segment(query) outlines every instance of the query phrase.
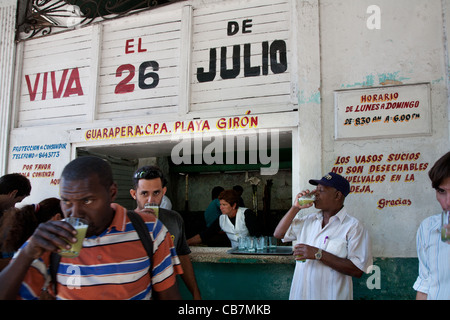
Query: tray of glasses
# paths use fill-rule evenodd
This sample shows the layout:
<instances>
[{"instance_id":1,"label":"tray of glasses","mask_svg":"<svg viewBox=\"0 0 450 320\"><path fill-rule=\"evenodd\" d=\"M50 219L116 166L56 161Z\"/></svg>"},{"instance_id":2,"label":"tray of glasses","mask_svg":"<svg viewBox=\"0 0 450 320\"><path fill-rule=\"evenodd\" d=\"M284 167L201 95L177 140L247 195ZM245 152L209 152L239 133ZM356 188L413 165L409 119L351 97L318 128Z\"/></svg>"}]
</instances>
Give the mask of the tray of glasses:
<instances>
[{"instance_id":1,"label":"tray of glasses","mask_svg":"<svg viewBox=\"0 0 450 320\"><path fill-rule=\"evenodd\" d=\"M279 246L275 248L267 248L260 250L258 250L251 252L247 250L239 250L238 246L229 250L226 252L230 254L253 255L292 255L293 251L291 246Z\"/></svg>"}]
</instances>

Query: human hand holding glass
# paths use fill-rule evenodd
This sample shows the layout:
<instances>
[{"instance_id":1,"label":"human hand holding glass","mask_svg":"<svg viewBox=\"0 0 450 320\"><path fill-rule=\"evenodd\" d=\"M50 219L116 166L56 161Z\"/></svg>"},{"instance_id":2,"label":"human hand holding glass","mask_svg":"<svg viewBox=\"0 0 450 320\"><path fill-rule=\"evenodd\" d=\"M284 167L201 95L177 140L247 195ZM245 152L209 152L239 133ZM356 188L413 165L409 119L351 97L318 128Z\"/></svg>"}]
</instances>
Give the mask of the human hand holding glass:
<instances>
[{"instance_id":1,"label":"human hand holding glass","mask_svg":"<svg viewBox=\"0 0 450 320\"><path fill-rule=\"evenodd\" d=\"M443 210L441 217L441 239L442 241L450 244L450 211Z\"/></svg>"},{"instance_id":2,"label":"human hand holding glass","mask_svg":"<svg viewBox=\"0 0 450 320\"><path fill-rule=\"evenodd\" d=\"M72 240L72 243L69 249L66 245L60 247L61 251L59 253L62 257L74 258L78 256L81 250L84 238L85 238L88 227L89 226L87 220L80 218L74 217L70 217L62 220L71 225L76 231L75 236L76 240L74 244Z\"/></svg>"},{"instance_id":3,"label":"human hand holding glass","mask_svg":"<svg viewBox=\"0 0 450 320\"><path fill-rule=\"evenodd\" d=\"M38 259L45 251L54 252L59 252L63 249L70 249L72 243L78 242L76 237L77 231L68 223L60 220L58 221L49 221L45 223L41 223L35 231L23 250L25 255L34 259Z\"/></svg>"},{"instance_id":4,"label":"human hand holding glass","mask_svg":"<svg viewBox=\"0 0 450 320\"><path fill-rule=\"evenodd\" d=\"M145 211L149 211L154 214L158 219L159 215L159 204L155 203L145 203L144 208Z\"/></svg>"},{"instance_id":5,"label":"human hand holding glass","mask_svg":"<svg viewBox=\"0 0 450 320\"><path fill-rule=\"evenodd\" d=\"M298 194L294 203L294 206L298 208L299 209L303 209L311 207L316 199L315 191L311 191L307 189L303 191Z\"/></svg>"}]
</instances>

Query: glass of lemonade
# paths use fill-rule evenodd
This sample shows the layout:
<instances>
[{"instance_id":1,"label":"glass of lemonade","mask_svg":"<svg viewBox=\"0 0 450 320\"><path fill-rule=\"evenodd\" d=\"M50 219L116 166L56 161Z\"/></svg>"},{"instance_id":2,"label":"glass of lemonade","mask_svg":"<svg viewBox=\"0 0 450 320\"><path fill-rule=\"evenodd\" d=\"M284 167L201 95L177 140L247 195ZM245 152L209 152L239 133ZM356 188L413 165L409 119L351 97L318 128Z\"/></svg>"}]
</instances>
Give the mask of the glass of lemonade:
<instances>
[{"instance_id":1,"label":"glass of lemonade","mask_svg":"<svg viewBox=\"0 0 450 320\"><path fill-rule=\"evenodd\" d=\"M316 200L315 194L313 193L309 193L299 198L298 201L299 205L302 206L312 203Z\"/></svg>"},{"instance_id":2,"label":"glass of lemonade","mask_svg":"<svg viewBox=\"0 0 450 320\"><path fill-rule=\"evenodd\" d=\"M447 242L450 241L450 232L447 232L447 229L443 226L450 224L450 211L445 211L445 209L442 213L441 218L441 239L443 242Z\"/></svg>"},{"instance_id":3,"label":"glass of lemonade","mask_svg":"<svg viewBox=\"0 0 450 320\"><path fill-rule=\"evenodd\" d=\"M73 258L77 257L79 254L88 228L88 224L87 220L80 218L73 217L69 217L62 220L72 225L76 229L77 233L75 236L77 239L77 243L71 243L71 248L69 249L61 248L61 252L59 254L64 257Z\"/></svg>"},{"instance_id":4,"label":"glass of lemonade","mask_svg":"<svg viewBox=\"0 0 450 320\"><path fill-rule=\"evenodd\" d=\"M152 209L154 213L157 218L159 217L159 205L156 203L145 203L144 206L145 209Z\"/></svg>"}]
</instances>

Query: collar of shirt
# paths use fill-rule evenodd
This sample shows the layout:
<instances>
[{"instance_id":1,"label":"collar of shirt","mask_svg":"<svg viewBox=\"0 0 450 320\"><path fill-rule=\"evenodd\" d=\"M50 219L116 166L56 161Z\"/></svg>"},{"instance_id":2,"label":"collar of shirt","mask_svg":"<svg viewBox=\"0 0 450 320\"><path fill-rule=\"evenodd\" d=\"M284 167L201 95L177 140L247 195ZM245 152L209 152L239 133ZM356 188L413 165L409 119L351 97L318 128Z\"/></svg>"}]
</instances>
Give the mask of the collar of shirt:
<instances>
[{"instance_id":1,"label":"collar of shirt","mask_svg":"<svg viewBox=\"0 0 450 320\"><path fill-rule=\"evenodd\" d=\"M338 219L340 223L342 223L347 215L347 213L345 207L341 207L343 208L337 213L333 216L331 217L329 223L335 220L336 219ZM323 211L320 211L316 213L316 219L320 220L321 222L323 219Z\"/></svg>"},{"instance_id":2,"label":"collar of shirt","mask_svg":"<svg viewBox=\"0 0 450 320\"><path fill-rule=\"evenodd\" d=\"M111 203L111 207L115 212L115 214L113 220L110 225L107 229L107 232L111 232L112 228L114 228L119 231L125 231L126 223L126 219L127 215L126 214L127 210L123 207L118 204L114 203Z\"/></svg>"}]
</instances>

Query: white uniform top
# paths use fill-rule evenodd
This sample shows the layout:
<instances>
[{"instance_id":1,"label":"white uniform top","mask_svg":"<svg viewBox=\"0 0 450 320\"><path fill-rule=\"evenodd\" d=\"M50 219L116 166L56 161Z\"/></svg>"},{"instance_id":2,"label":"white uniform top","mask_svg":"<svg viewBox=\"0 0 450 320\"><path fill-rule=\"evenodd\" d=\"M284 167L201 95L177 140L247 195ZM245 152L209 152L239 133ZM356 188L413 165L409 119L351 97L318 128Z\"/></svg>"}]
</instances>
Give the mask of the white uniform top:
<instances>
[{"instance_id":1,"label":"white uniform top","mask_svg":"<svg viewBox=\"0 0 450 320\"><path fill-rule=\"evenodd\" d=\"M342 258L347 258L362 271L366 272L373 262L370 237L367 231L357 219L347 214L345 207L331 218L326 226L322 228L323 217L322 212L314 213L298 218L294 218L282 242L294 241L316 247ZM290 292L290 300L303 299L325 299L329 300L342 299L353 299L352 277L339 272L325 265L319 260L307 259L304 263L297 260Z\"/></svg>"},{"instance_id":2,"label":"white uniform top","mask_svg":"<svg viewBox=\"0 0 450 320\"><path fill-rule=\"evenodd\" d=\"M233 225L229 218L226 214L222 214L219 221L221 229L226 233L230 241L233 248L238 246L238 238L248 236L249 232L245 223L245 216L244 212L248 209L239 207L237 211L236 216L235 225Z\"/></svg>"}]
</instances>

